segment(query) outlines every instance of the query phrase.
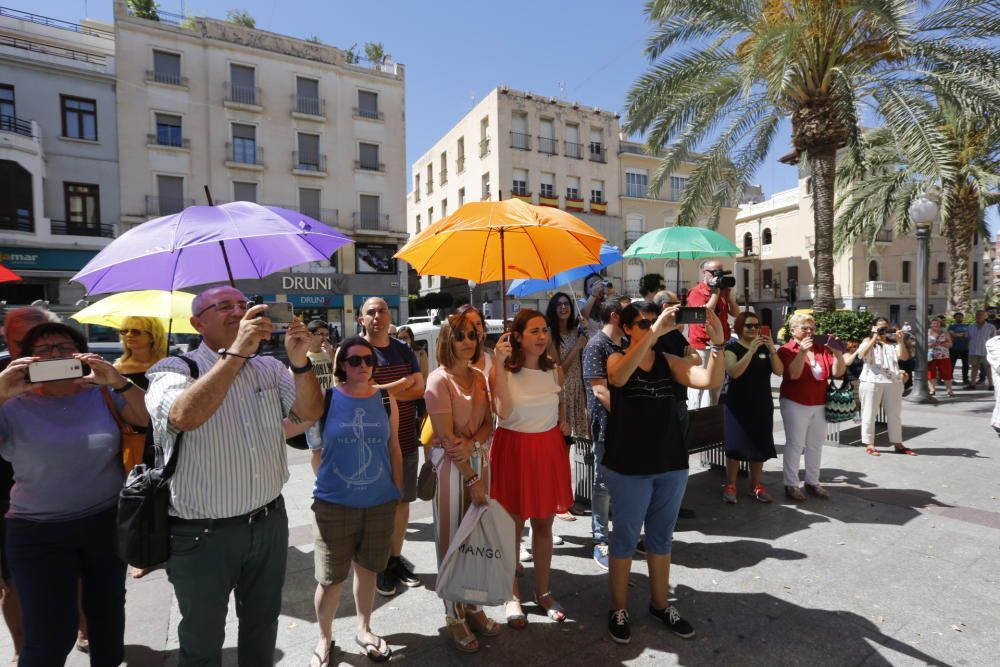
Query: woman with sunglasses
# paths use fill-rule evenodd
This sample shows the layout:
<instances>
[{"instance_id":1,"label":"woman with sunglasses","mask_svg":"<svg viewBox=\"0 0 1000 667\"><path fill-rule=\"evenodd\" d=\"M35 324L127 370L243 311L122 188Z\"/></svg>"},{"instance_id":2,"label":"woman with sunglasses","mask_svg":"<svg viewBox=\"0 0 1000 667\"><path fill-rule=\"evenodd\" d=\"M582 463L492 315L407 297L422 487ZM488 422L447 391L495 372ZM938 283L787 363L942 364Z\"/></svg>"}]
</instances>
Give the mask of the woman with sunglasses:
<instances>
[{"instance_id":1,"label":"woman with sunglasses","mask_svg":"<svg viewBox=\"0 0 1000 667\"><path fill-rule=\"evenodd\" d=\"M429 417L434 428L434 442L430 457L437 470L438 484L434 501L435 537L439 567L468 508L473 504L480 506L487 503L489 490L489 440L493 425L486 379L473 365L481 356L481 343L472 320L474 316L468 312L464 315L452 314L441 326L436 353L438 367L429 375L425 397ZM445 600L446 625L455 647L466 654L479 651L480 645L474 632L487 637L498 635L500 628L479 606Z\"/></svg>"},{"instance_id":2,"label":"woman with sunglasses","mask_svg":"<svg viewBox=\"0 0 1000 667\"><path fill-rule=\"evenodd\" d=\"M688 479L688 454L681 431L673 388L674 381L695 389L710 389L722 385L725 364L718 357L723 340L723 327L712 309L706 310L705 330L710 342L707 365L653 349L658 339L677 327L674 318L679 306L663 308L646 301L626 306L620 313L622 328L631 341L625 351L612 353L608 359L610 409L602 466L614 513L609 549L609 570L611 598L607 630L615 643L630 643L631 635L627 601L632 560L643 528L650 583L649 613L680 638L692 638L696 631L669 603L669 581L673 532Z\"/></svg>"},{"instance_id":3,"label":"woman with sunglasses","mask_svg":"<svg viewBox=\"0 0 1000 667\"><path fill-rule=\"evenodd\" d=\"M740 461L747 461L750 471L751 497L762 503L771 503L772 499L766 488L760 482L764 461L777 457L773 435L773 401L771 395L771 374L782 376L784 368L770 337L761 335L758 315L751 312L741 312L736 319L733 327L739 338L728 344L724 355L727 379L723 393L726 397L724 404L724 442L727 482L723 489L723 502L730 504L737 504L736 484Z\"/></svg>"},{"instance_id":4,"label":"woman with sunglasses","mask_svg":"<svg viewBox=\"0 0 1000 667\"><path fill-rule=\"evenodd\" d=\"M331 664L333 649L332 624L337 612L342 587L353 564L354 576L354 598L359 627L354 641L371 661L383 662L389 659L391 650L384 639L372 632L370 624L375 595L376 573L384 570L389 560L396 508L403 484L402 456L398 438L398 413L395 400L385 391L372 384L373 371L377 363L374 346L363 338L351 335L342 342L335 357L334 372L339 384L327 391L328 406L316 430L311 432L312 466L316 476L314 495L315 577L318 583L314 600L320 634L310 666L325 667Z\"/></svg>"},{"instance_id":5,"label":"woman with sunglasses","mask_svg":"<svg viewBox=\"0 0 1000 667\"><path fill-rule=\"evenodd\" d=\"M512 330L501 337L496 347L496 362L491 383L495 411L499 420L490 452L491 480L490 494L510 513L515 523L515 542L511 545L517 553L525 521L530 519L534 561L535 601L553 621L562 623L567 613L551 593L549 582L553 543L552 526L555 514L567 511L573 502L569 463L563 438L569 431L561 395L562 374L556 363L548 354L550 334L544 315L536 310L524 309L514 319ZM506 603L507 624L514 629L524 629L528 623L521 606L519 584L515 576L512 599Z\"/></svg>"},{"instance_id":6,"label":"woman with sunglasses","mask_svg":"<svg viewBox=\"0 0 1000 667\"><path fill-rule=\"evenodd\" d=\"M473 362L473 366L482 372L487 379L491 377L495 363L495 356L494 351L487 346L486 326L484 317L480 310L470 304L465 304L456 309L456 313L465 317L469 317L477 333L480 343L481 355L477 362Z\"/></svg>"},{"instance_id":7,"label":"woman with sunglasses","mask_svg":"<svg viewBox=\"0 0 1000 667\"><path fill-rule=\"evenodd\" d=\"M569 436L576 439L590 440L590 433L581 365L581 354L588 341L585 328L577 317L571 297L563 292L557 292L550 301L546 313L546 320L550 329L552 342L549 353L559 363L564 379L561 398L565 406L566 417L570 430Z\"/></svg>"}]
</instances>

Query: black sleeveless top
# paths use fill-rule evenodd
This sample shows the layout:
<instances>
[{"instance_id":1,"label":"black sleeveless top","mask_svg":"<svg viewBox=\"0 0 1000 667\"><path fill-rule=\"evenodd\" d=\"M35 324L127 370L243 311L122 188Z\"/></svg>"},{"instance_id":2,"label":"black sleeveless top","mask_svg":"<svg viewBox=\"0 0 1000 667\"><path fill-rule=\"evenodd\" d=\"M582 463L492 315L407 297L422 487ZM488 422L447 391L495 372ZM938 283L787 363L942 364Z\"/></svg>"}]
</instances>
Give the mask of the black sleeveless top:
<instances>
[{"instance_id":1,"label":"black sleeveless top","mask_svg":"<svg viewBox=\"0 0 1000 667\"><path fill-rule=\"evenodd\" d=\"M603 463L609 470L628 475L650 475L688 468L688 455L680 430L669 364L662 353L654 353L654 363L648 372L638 367L623 387L610 386L611 406Z\"/></svg>"}]
</instances>

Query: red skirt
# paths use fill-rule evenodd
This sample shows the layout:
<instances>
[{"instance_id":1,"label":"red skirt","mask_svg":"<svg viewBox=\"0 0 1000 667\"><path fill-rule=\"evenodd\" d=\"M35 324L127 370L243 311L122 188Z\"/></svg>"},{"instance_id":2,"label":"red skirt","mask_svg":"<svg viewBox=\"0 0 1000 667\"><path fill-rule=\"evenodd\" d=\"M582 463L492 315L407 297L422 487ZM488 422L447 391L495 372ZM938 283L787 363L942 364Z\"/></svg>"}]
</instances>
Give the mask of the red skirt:
<instances>
[{"instance_id":1,"label":"red skirt","mask_svg":"<svg viewBox=\"0 0 1000 667\"><path fill-rule=\"evenodd\" d=\"M509 513L522 519L551 517L555 514L566 512L574 500L571 478L568 449L561 431L557 427L541 433L525 433L499 428L495 431L490 452L491 478L490 496L500 502Z\"/></svg>"}]
</instances>

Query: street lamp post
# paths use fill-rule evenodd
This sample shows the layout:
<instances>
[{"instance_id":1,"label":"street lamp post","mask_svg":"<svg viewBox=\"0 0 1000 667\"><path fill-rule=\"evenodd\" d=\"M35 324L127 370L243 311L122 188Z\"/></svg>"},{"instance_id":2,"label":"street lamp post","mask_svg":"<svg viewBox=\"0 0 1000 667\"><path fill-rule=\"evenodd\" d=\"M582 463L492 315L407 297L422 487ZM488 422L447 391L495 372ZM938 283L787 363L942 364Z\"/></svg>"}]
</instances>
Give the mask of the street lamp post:
<instances>
[{"instance_id":1,"label":"street lamp post","mask_svg":"<svg viewBox=\"0 0 1000 667\"><path fill-rule=\"evenodd\" d=\"M927 333L928 303L929 251L929 240L933 224L937 219L939 211L939 198L934 190L923 192L909 208L909 215L915 227L918 246L917 251L917 284L916 305L917 313L913 325L913 332L916 338L916 355L912 391L907 397L908 402L930 404L938 402L929 393L927 370Z\"/></svg>"},{"instance_id":2,"label":"street lamp post","mask_svg":"<svg viewBox=\"0 0 1000 667\"><path fill-rule=\"evenodd\" d=\"M469 304L475 307L474 293L474 289L477 285L477 282L473 280L468 280L469 294Z\"/></svg>"}]
</instances>

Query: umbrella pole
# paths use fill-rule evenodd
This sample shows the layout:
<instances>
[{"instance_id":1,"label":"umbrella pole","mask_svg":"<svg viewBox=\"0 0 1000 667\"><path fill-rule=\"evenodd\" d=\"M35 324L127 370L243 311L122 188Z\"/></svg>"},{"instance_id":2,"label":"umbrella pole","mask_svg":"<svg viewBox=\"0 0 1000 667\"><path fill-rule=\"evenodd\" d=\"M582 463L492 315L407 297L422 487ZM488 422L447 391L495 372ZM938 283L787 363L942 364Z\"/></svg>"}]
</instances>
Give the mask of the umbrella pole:
<instances>
[{"instance_id":1,"label":"umbrella pole","mask_svg":"<svg viewBox=\"0 0 1000 667\"><path fill-rule=\"evenodd\" d=\"M507 320L506 279L505 245L505 231L502 227L499 232L500 236L501 264L501 275L502 279L501 284L502 312L502 322L505 324Z\"/></svg>"},{"instance_id":2,"label":"umbrella pole","mask_svg":"<svg viewBox=\"0 0 1000 667\"><path fill-rule=\"evenodd\" d=\"M223 241L218 241L222 252L222 255L229 280L230 286L236 287L227 252ZM209 206L214 206L214 202L208 185L203 185L206 198Z\"/></svg>"},{"instance_id":3,"label":"umbrella pole","mask_svg":"<svg viewBox=\"0 0 1000 667\"><path fill-rule=\"evenodd\" d=\"M675 286L677 291L679 292L681 288L680 281L680 272L679 257L680 253L678 252L676 256L675 265L675 281L676 285Z\"/></svg>"}]
</instances>

